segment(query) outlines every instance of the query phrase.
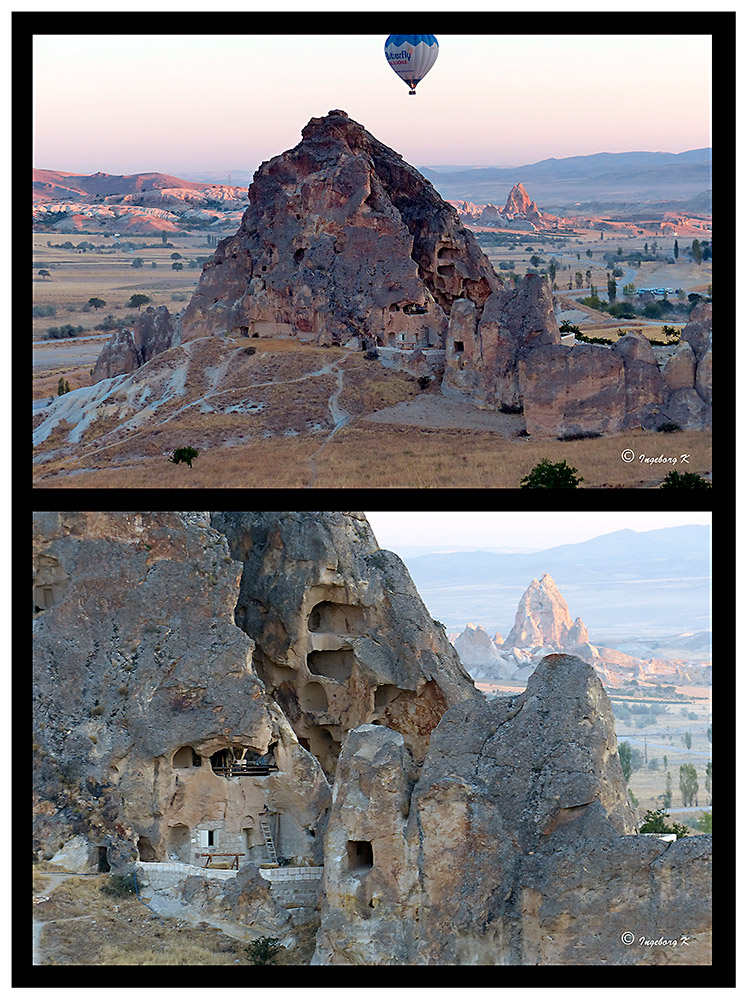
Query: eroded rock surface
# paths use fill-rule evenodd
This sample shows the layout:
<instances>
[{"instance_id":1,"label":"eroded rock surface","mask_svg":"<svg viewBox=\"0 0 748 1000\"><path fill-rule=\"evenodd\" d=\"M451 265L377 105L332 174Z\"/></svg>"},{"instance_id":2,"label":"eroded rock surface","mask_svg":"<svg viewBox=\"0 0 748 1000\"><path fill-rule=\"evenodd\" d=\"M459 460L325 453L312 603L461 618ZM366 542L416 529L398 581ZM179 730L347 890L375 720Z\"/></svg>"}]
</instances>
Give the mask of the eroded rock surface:
<instances>
[{"instance_id":1,"label":"eroded rock surface","mask_svg":"<svg viewBox=\"0 0 748 1000\"><path fill-rule=\"evenodd\" d=\"M209 335L260 333L286 334L323 343L347 344L353 337L370 344L442 347L451 304L463 296L480 305L502 284L471 233L462 226L456 212L415 168L338 109L311 120L303 130L300 144L260 166L249 189L250 203L237 234L220 243L214 257L207 263L183 319L183 340Z\"/></svg>"},{"instance_id":2,"label":"eroded rock surface","mask_svg":"<svg viewBox=\"0 0 748 1000\"><path fill-rule=\"evenodd\" d=\"M233 556L244 564L236 621L256 642L255 663L266 687L301 739L332 774L345 732L362 724L377 722L401 732L416 756L422 758L431 732L448 706L479 695L440 625L433 622L400 558L380 549L363 513L357 512L222 512L213 514L212 524L227 536Z\"/></svg>"},{"instance_id":3,"label":"eroded rock surface","mask_svg":"<svg viewBox=\"0 0 748 1000\"><path fill-rule=\"evenodd\" d=\"M711 837L669 846L656 839L636 836L636 818L629 803L619 760L610 703L593 669L576 656L550 655L539 664L522 695L486 702L468 701L449 710L434 732L423 769L408 795L409 760L397 735L366 726L351 733L342 750L325 845L325 876L322 917L313 964L697 964L710 962L710 885ZM663 934L690 934L695 947L658 951L627 947L621 934L633 928L659 928Z\"/></svg>"},{"instance_id":4,"label":"eroded rock surface","mask_svg":"<svg viewBox=\"0 0 748 1000\"><path fill-rule=\"evenodd\" d=\"M123 374L129 374L146 363L153 357L178 343L179 337L179 321L177 317L172 316L166 306L153 307L149 306L137 319L132 330L124 329L115 332L103 349L95 365L92 377L92 383Z\"/></svg>"}]
</instances>

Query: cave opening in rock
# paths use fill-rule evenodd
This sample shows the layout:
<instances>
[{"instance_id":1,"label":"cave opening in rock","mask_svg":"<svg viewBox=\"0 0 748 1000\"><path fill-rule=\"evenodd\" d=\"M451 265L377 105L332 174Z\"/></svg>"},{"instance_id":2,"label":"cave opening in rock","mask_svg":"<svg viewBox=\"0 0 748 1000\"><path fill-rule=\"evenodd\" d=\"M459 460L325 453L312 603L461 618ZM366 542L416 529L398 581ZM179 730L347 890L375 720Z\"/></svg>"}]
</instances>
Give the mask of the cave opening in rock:
<instances>
[{"instance_id":1,"label":"cave opening in rock","mask_svg":"<svg viewBox=\"0 0 748 1000\"><path fill-rule=\"evenodd\" d=\"M167 853L170 860L177 860L183 863L187 864L191 862L191 835L190 830L185 824L177 824L169 828L167 836Z\"/></svg>"},{"instance_id":2,"label":"cave opening in rock","mask_svg":"<svg viewBox=\"0 0 748 1000\"><path fill-rule=\"evenodd\" d=\"M300 697L300 702L302 710L315 713L322 713L327 711L328 707L328 702L327 695L323 686L317 682L311 682L302 689Z\"/></svg>"},{"instance_id":3,"label":"cave opening in rock","mask_svg":"<svg viewBox=\"0 0 748 1000\"><path fill-rule=\"evenodd\" d=\"M183 746L176 751L172 759L172 767L176 769L189 769L202 766L202 759L191 746Z\"/></svg>"},{"instance_id":4,"label":"cave opening in rock","mask_svg":"<svg viewBox=\"0 0 748 1000\"><path fill-rule=\"evenodd\" d=\"M322 632L349 635L363 635L366 630L363 609L359 607L327 601L323 601L317 604L309 614L308 623L309 632Z\"/></svg>"},{"instance_id":5,"label":"cave opening in rock","mask_svg":"<svg viewBox=\"0 0 748 1000\"><path fill-rule=\"evenodd\" d=\"M97 868L100 873L108 873L111 869L108 861L107 850L107 846L100 846L96 849L98 853L97 858Z\"/></svg>"},{"instance_id":6,"label":"cave opening in rock","mask_svg":"<svg viewBox=\"0 0 748 1000\"><path fill-rule=\"evenodd\" d=\"M373 867L373 849L371 841L353 841L349 840L347 844L347 848L348 870L355 871L361 873L368 871Z\"/></svg>"},{"instance_id":7,"label":"cave opening in rock","mask_svg":"<svg viewBox=\"0 0 748 1000\"><path fill-rule=\"evenodd\" d=\"M138 837L137 846L140 860L146 862L152 862L157 860L156 852L148 838L144 836Z\"/></svg>"},{"instance_id":8,"label":"cave opening in rock","mask_svg":"<svg viewBox=\"0 0 748 1000\"><path fill-rule=\"evenodd\" d=\"M307 664L309 671L313 674L326 677L343 683L350 678L355 662L355 655L353 650L349 648L336 650L320 650L311 652L307 658Z\"/></svg>"},{"instance_id":9,"label":"cave opening in rock","mask_svg":"<svg viewBox=\"0 0 748 1000\"><path fill-rule=\"evenodd\" d=\"M455 340L454 343L454 349L455 353L460 353L464 352L464 342Z\"/></svg>"}]
</instances>

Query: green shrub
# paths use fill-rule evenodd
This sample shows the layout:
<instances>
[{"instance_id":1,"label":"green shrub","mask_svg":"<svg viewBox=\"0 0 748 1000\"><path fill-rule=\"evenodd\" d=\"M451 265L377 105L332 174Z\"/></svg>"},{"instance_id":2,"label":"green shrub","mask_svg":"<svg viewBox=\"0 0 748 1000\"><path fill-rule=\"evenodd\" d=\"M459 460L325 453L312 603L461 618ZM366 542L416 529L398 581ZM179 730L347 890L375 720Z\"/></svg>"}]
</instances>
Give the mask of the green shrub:
<instances>
[{"instance_id":1,"label":"green shrub","mask_svg":"<svg viewBox=\"0 0 748 1000\"><path fill-rule=\"evenodd\" d=\"M135 893L133 876L130 874L112 874L108 880L101 887L101 893L118 898L125 898Z\"/></svg>"},{"instance_id":2,"label":"green shrub","mask_svg":"<svg viewBox=\"0 0 748 1000\"><path fill-rule=\"evenodd\" d=\"M702 489L707 488L712 488L712 484L703 478L694 473L689 472L681 474L674 470L671 470L659 488L698 488Z\"/></svg>"},{"instance_id":3,"label":"green shrub","mask_svg":"<svg viewBox=\"0 0 748 1000\"><path fill-rule=\"evenodd\" d=\"M674 423L669 422L661 424L657 429L658 432L667 433L672 433L680 431L681 427Z\"/></svg>"},{"instance_id":4,"label":"green shrub","mask_svg":"<svg viewBox=\"0 0 748 1000\"><path fill-rule=\"evenodd\" d=\"M175 450L172 454L169 459L172 463L177 464L184 462L192 469L192 462L198 455L198 451L191 447L182 447Z\"/></svg>"},{"instance_id":5,"label":"green shrub","mask_svg":"<svg viewBox=\"0 0 748 1000\"><path fill-rule=\"evenodd\" d=\"M580 482L584 481L582 477L575 476L578 470L567 465L565 460L555 464L544 458L533 468L529 474L520 481L520 488L576 488Z\"/></svg>"},{"instance_id":6,"label":"green shrub","mask_svg":"<svg viewBox=\"0 0 748 1000\"><path fill-rule=\"evenodd\" d=\"M249 943L244 949L249 958L251 964L256 965L273 965L278 964L277 959L277 955L282 946L280 939L272 937L263 936Z\"/></svg>"}]
</instances>

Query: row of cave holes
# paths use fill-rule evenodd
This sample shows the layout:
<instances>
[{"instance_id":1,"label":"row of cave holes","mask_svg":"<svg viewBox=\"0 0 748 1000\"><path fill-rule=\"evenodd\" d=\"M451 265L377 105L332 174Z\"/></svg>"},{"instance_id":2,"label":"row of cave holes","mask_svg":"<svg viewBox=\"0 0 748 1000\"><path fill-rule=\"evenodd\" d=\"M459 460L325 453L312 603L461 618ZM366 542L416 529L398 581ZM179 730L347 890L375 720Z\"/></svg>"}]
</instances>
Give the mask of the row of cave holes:
<instances>
[{"instance_id":1,"label":"row of cave holes","mask_svg":"<svg viewBox=\"0 0 748 1000\"><path fill-rule=\"evenodd\" d=\"M201 767L204 759L190 746L183 746L174 753L172 760L172 768L179 770L193 769ZM227 748L222 748L211 755L209 759L214 773L223 776L227 766L232 760L232 752ZM267 755L261 756L254 751L248 750L245 757L248 764L259 766L274 764L274 752L277 742L270 745Z\"/></svg>"}]
</instances>

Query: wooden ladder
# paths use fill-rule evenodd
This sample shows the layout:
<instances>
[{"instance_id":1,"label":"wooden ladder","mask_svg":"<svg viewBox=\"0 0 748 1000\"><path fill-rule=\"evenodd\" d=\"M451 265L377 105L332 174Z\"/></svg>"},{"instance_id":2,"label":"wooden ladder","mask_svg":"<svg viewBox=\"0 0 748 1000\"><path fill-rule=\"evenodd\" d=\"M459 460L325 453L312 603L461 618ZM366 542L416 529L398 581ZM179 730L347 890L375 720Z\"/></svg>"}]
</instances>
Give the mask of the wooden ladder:
<instances>
[{"instance_id":1,"label":"wooden ladder","mask_svg":"<svg viewBox=\"0 0 748 1000\"><path fill-rule=\"evenodd\" d=\"M260 821L260 826L263 836L265 844L268 861L277 864L278 860L275 845L273 839L269 821L261 818Z\"/></svg>"}]
</instances>

